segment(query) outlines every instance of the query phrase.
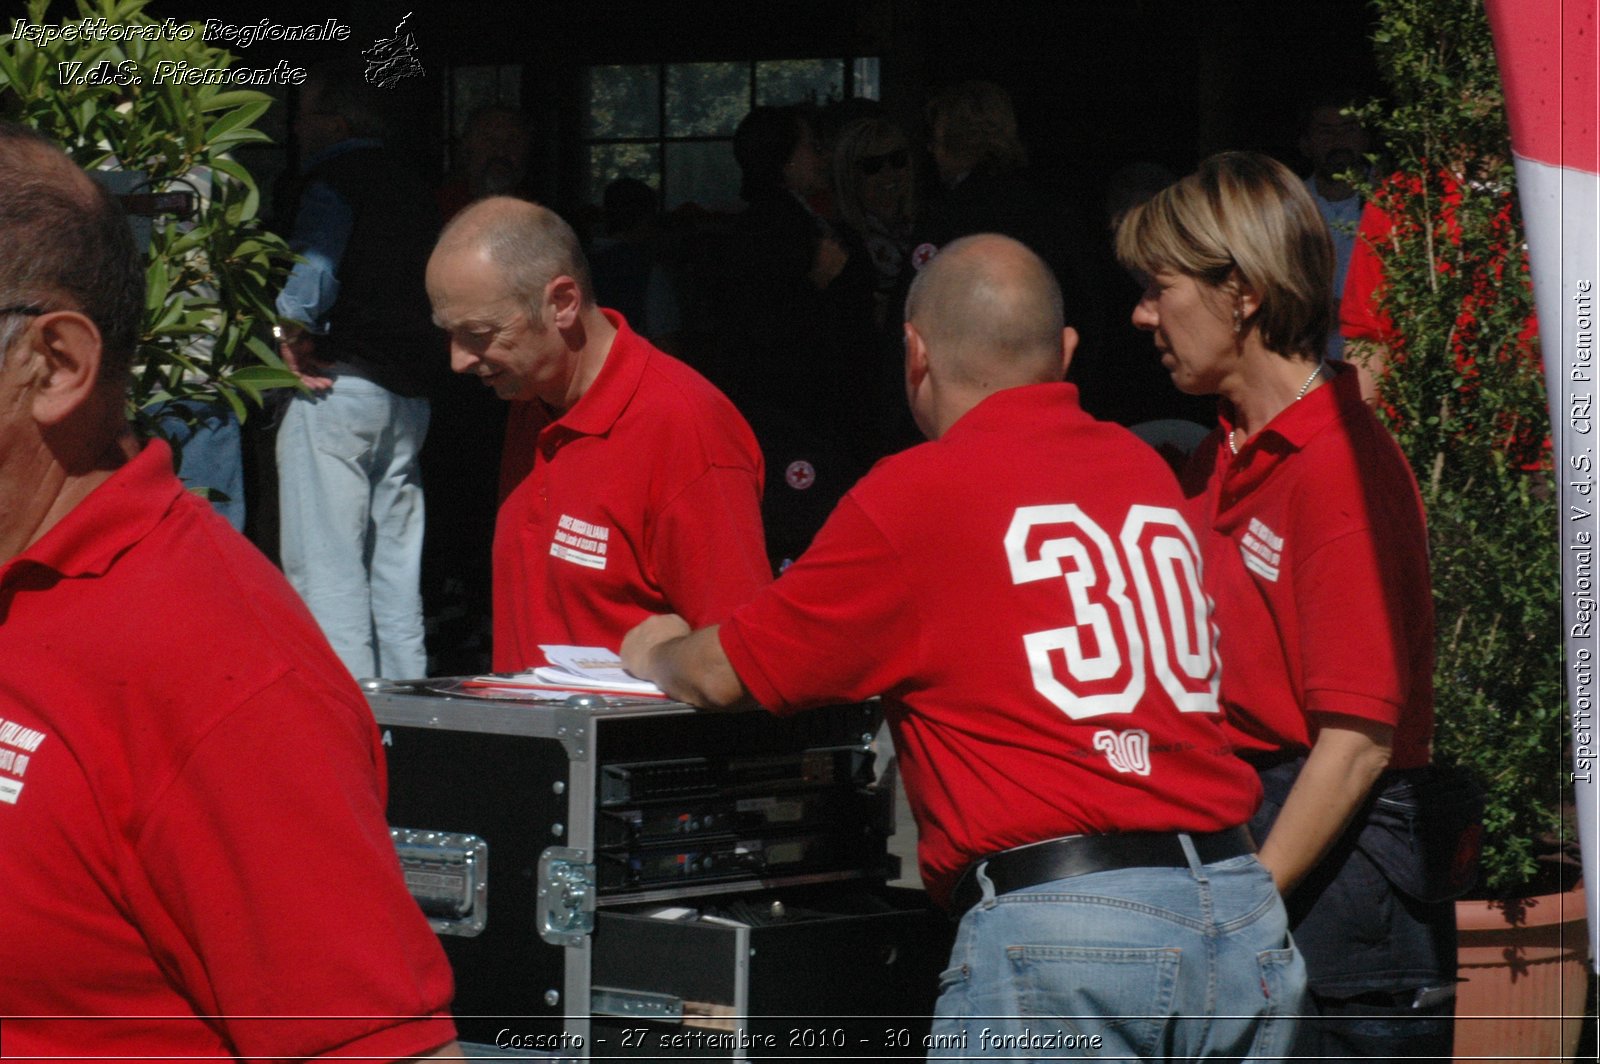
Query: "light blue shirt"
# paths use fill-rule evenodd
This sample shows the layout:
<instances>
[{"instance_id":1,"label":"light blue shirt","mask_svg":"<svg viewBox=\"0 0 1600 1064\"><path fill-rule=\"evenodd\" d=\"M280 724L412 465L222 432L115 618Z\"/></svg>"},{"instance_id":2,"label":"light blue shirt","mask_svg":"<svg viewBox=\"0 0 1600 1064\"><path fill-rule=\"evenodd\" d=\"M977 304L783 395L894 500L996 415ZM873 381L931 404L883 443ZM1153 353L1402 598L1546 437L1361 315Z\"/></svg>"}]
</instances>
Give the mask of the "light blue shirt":
<instances>
[{"instance_id":1,"label":"light blue shirt","mask_svg":"<svg viewBox=\"0 0 1600 1064\"><path fill-rule=\"evenodd\" d=\"M1319 211L1327 224L1335 254L1335 268L1333 280L1334 308L1334 319L1324 356L1332 362L1342 359L1344 340L1339 331L1337 308L1344 289L1347 272L1352 255L1362 208L1362 198L1357 194L1338 201L1326 200L1318 190L1315 175L1306 179L1306 184Z\"/></svg>"}]
</instances>

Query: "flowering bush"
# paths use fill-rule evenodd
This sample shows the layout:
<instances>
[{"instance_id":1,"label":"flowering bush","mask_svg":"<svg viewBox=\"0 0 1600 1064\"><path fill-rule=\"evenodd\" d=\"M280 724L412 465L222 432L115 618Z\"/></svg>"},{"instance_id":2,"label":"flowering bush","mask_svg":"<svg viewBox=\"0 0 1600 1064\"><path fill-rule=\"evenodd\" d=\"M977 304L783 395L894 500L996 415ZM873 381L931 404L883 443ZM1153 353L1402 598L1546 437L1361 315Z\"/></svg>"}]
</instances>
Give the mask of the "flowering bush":
<instances>
[{"instance_id":1,"label":"flowering bush","mask_svg":"<svg viewBox=\"0 0 1600 1064\"><path fill-rule=\"evenodd\" d=\"M1391 223L1375 242L1384 275L1377 294L1389 357L1379 380L1380 407L1417 474L1428 514L1437 629L1437 759L1474 769L1486 784L1484 888L1499 894L1525 893L1537 878L1541 849L1561 828L1565 719L1561 661L1558 518L1551 480L1548 416L1523 232L1517 207L1503 100L1488 23L1480 0L1375 0L1379 18L1373 44L1392 97L1360 109L1364 121L1384 142L1395 172L1367 192Z\"/></svg>"}]
</instances>

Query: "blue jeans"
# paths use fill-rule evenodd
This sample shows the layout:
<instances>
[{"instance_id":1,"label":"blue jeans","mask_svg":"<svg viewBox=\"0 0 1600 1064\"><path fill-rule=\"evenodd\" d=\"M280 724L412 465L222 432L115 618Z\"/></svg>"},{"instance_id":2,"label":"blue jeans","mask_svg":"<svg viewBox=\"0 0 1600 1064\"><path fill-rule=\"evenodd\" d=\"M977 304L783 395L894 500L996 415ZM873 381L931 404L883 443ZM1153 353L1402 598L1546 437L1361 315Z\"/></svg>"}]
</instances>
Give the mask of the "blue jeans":
<instances>
[{"instance_id":1,"label":"blue jeans","mask_svg":"<svg viewBox=\"0 0 1600 1064\"><path fill-rule=\"evenodd\" d=\"M281 556L286 576L306 603L341 660L355 677L415 678L427 674L419 574L425 517L418 456L430 421L427 399L401 397L335 364L333 388L321 394L294 396L286 412L275 441L280 482Z\"/></svg>"},{"instance_id":2,"label":"blue jeans","mask_svg":"<svg viewBox=\"0 0 1600 1064\"><path fill-rule=\"evenodd\" d=\"M186 487L210 489L212 507L242 533L245 522L245 492L240 422L225 403L202 404L173 401L153 405L145 411L158 420L158 432L170 442L179 465L179 475ZM180 405L192 413L194 424L186 424Z\"/></svg>"},{"instance_id":3,"label":"blue jeans","mask_svg":"<svg viewBox=\"0 0 1600 1064\"><path fill-rule=\"evenodd\" d=\"M1286 913L1270 877L1253 855L1201 866L1185 839L1190 868L1140 868L1090 873L996 896L983 870L976 872L985 896L962 917L935 1011L930 1058L998 1061L1217 1057L1254 1062L1282 1058L1292 1044L1305 985L1305 967L1288 934Z\"/></svg>"}]
</instances>

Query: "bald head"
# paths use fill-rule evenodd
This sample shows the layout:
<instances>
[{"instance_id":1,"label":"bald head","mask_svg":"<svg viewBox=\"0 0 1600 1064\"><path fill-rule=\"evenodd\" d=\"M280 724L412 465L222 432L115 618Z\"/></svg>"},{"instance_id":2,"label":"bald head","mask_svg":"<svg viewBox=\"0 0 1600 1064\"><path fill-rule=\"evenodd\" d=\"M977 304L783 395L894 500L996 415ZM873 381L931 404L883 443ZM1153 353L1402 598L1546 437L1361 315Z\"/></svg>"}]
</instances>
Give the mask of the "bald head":
<instances>
[{"instance_id":1,"label":"bald head","mask_svg":"<svg viewBox=\"0 0 1600 1064\"><path fill-rule=\"evenodd\" d=\"M1063 373L1063 304L1059 287L1046 264L1020 242L996 234L981 234L960 239L945 246L915 278L906 301L905 316L926 343L931 371L952 383L991 390L1061 380Z\"/></svg>"},{"instance_id":2,"label":"bald head","mask_svg":"<svg viewBox=\"0 0 1600 1064\"><path fill-rule=\"evenodd\" d=\"M585 306L594 305L594 296L588 265L574 230L556 213L540 205L512 197L498 196L478 201L462 211L443 230L433 255L436 261L460 254L483 256L501 272L514 296L528 302L537 302L546 284L559 275L571 276L577 283Z\"/></svg>"},{"instance_id":3,"label":"bald head","mask_svg":"<svg viewBox=\"0 0 1600 1064\"><path fill-rule=\"evenodd\" d=\"M124 382L138 340L144 300L144 273L130 229L119 205L56 146L30 129L0 122L0 200L0 305L79 311L96 325L103 349L101 379L118 387ZM0 318L0 359L26 322L26 317L14 314Z\"/></svg>"}]
</instances>

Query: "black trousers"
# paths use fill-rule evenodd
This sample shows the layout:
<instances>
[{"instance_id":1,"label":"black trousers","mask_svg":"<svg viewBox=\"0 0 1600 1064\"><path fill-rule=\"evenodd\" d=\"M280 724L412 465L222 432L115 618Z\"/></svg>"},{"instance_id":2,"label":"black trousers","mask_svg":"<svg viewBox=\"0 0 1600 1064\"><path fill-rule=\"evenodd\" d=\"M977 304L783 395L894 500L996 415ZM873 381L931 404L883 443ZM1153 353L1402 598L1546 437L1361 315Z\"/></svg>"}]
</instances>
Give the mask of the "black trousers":
<instances>
[{"instance_id":1,"label":"black trousers","mask_svg":"<svg viewBox=\"0 0 1600 1064\"><path fill-rule=\"evenodd\" d=\"M1326 857L1287 899L1291 931L1308 967L1308 1014L1296 1043L1295 1056L1374 1060L1452 1060L1454 1005L1453 988L1456 970L1454 901L1423 901L1402 891L1372 856L1378 849L1371 839L1363 846L1372 804L1369 800ZM1303 758L1258 769L1267 797L1249 826L1258 843L1266 838L1303 763ZM1384 858L1393 865L1391 851Z\"/></svg>"}]
</instances>

